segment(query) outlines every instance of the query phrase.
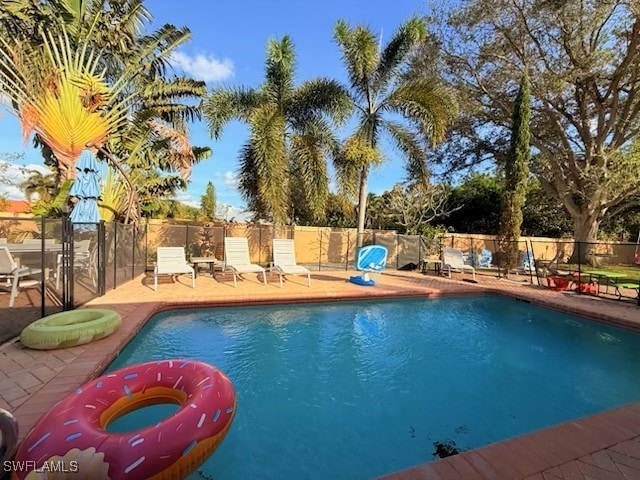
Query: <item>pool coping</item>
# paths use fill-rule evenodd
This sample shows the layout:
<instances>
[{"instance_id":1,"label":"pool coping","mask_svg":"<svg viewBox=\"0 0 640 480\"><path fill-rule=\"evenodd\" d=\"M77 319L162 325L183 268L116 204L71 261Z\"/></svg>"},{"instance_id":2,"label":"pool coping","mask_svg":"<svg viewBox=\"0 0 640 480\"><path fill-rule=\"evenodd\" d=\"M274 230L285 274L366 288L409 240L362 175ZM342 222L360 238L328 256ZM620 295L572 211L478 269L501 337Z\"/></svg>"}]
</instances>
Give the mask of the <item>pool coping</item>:
<instances>
[{"instance_id":1,"label":"pool coping","mask_svg":"<svg viewBox=\"0 0 640 480\"><path fill-rule=\"evenodd\" d=\"M534 290L523 289L517 292L481 285L465 285L459 282L455 291L435 291L423 288L409 288L401 293L382 290L361 295L312 295L304 297L283 294L270 299L195 300L191 299L117 304L112 307L123 315L123 326L113 335L91 345L73 348L80 349L76 358L57 373L13 412L21 425L20 437L21 441L41 415L71 391L100 374L154 315L172 309L270 305L421 298L432 298L474 295L494 295L528 302L533 305L574 315L594 321L640 332L640 324L610 315L590 313L587 305L577 308L537 298ZM566 422L510 439L501 441L448 458L431 462L380 477L386 480L494 478L542 478L542 472L640 436L640 403L634 403L575 420Z\"/></svg>"}]
</instances>

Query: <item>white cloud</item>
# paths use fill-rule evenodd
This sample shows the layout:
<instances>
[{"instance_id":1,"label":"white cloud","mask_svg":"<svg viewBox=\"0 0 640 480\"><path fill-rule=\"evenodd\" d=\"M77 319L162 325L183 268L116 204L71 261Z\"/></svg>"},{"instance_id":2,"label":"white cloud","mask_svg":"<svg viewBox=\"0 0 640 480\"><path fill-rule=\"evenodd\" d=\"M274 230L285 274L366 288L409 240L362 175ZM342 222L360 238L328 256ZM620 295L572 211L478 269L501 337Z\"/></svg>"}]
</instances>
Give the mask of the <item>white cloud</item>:
<instances>
[{"instance_id":1,"label":"white cloud","mask_svg":"<svg viewBox=\"0 0 640 480\"><path fill-rule=\"evenodd\" d=\"M3 93L0 92L0 116L4 113L9 109L11 105L11 101L9 97Z\"/></svg>"},{"instance_id":2,"label":"white cloud","mask_svg":"<svg viewBox=\"0 0 640 480\"><path fill-rule=\"evenodd\" d=\"M52 173L50 169L42 165L33 164L21 165L4 161L0 161L0 195L6 196L8 199L17 200L25 200L24 193L17 185L25 181L33 170L39 171L44 174L48 174Z\"/></svg>"},{"instance_id":3,"label":"white cloud","mask_svg":"<svg viewBox=\"0 0 640 480\"><path fill-rule=\"evenodd\" d=\"M193 56L180 52L176 52L171 56L175 66L181 69L187 74L198 80L202 80L206 82L212 82L225 80L233 76L233 62L227 58L220 60L211 55L198 54Z\"/></svg>"},{"instance_id":4,"label":"white cloud","mask_svg":"<svg viewBox=\"0 0 640 480\"><path fill-rule=\"evenodd\" d=\"M180 191L176 193L174 199L188 206L196 208L200 208L201 206L199 200L194 199L192 195L184 191Z\"/></svg>"},{"instance_id":5,"label":"white cloud","mask_svg":"<svg viewBox=\"0 0 640 480\"><path fill-rule=\"evenodd\" d=\"M243 209L238 208L228 204L218 204L216 210L216 215L220 218L229 221L233 220L235 222L247 222L251 218L252 214L251 212L247 212Z\"/></svg>"},{"instance_id":6,"label":"white cloud","mask_svg":"<svg viewBox=\"0 0 640 480\"><path fill-rule=\"evenodd\" d=\"M231 171L226 171L228 172L225 172L223 177L225 186L230 189L234 189L237 188L238 180L235 174Z\"/></svg>"}]
</instances>

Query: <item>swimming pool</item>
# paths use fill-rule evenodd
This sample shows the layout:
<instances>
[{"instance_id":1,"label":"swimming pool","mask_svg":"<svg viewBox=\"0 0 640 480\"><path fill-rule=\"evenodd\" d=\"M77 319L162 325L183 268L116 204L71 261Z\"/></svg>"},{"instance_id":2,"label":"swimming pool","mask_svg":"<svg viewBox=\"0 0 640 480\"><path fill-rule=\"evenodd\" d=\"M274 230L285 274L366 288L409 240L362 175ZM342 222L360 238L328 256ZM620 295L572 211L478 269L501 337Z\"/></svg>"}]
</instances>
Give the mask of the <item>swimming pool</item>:
<instances>
[{"instance_id":1,"label":"swimming pool","mask_svg":"<svg viewBox=\"0 0 640 480\"><path fill-rule=\"evenodd\" d=\"M226 439L212 457L189 478L242 479L367 479L434 459L435 443L454 445L462 451L640 399L637 366L640 362L640 335L500 297L477 297L189 310L168 311L152 318L109 367L109 371L139 362L167 358L192 358L209 362L223 370L234 383L238 398L236 418ZM153 423L176 407L159 407L152 413L132 412L113 427L133 430L139 425Z\"/></svg>"}]
</instances>

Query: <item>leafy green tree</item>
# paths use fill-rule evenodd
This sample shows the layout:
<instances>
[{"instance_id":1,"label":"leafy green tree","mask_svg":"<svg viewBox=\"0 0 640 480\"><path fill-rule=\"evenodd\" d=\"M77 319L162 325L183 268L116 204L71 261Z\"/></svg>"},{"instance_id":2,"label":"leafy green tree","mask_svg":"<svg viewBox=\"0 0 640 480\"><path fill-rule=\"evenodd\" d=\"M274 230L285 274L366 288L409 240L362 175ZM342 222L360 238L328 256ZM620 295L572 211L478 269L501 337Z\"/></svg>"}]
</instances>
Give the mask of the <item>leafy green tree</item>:
<instances>
[{"instance_id":1,"label":"leafy green tree","mask_svg":"<svg viewBox=\"0 0 640 480\"><path fill-rule=\"evenodd\" d=\"M48 202L56 196L57 192L55 175L51 174L44 174L40 171L36 170L32 170L26 180L18 186L24 191L25 197L28 202L31 202L34 194L38 195L39 201Z\"/></svg>"},{"instance_id":2,"label":"leafy green tree","mask_svg":"<svg viewBox=\"0 0 640 480\"><path fill-rule=\"evenodd\" d=\"M521 233L522 217L522 211L526 197L527 178L529 174L528 166L530 155L530 132L529 128L530 114L530 106L529 81L526 69L513 107L513 115L511 145L504 167L505 183L499 232L497 238L499 248L505 254L504 258L507 270L516 266L518 253L518 241Z\"/></svg>"},{"instance_id":3,"label":"leafy green tree","mask_svg":"<svg viewBox=\"0 0 640 480\"><path fill-rule=\"evenodd\" d=\"M627 205L640 190L640 163L632 156L620 154L640 132L640 90L638 86L638 65L640 61L640 10L637 2L614 0L603 2L564 2L541 0L466 0L432 19L434 42L441 46L442 55L438 60L446 79L459 90L464 100L460 121L454 128L449 149L442 150L451 164L467 164L469 158L499 160L507 154L511 109L510 99L526 63L529 67L532 101L531 144L539 153L532 158L531 169L547 193L560 200L573 220L574 237L577 241L590 242L595 240L601 222L618 209ZM580 250L585 256L589 250L584 248Z\"/></svg>"},{"instance_id":4,"label":"leafy green tree","mask_svg":"<svg viewBox=\"0 0 640 480\"><path fill-rule=\"evenodd\" d=\"M354 228L356 225L356 212L354 203L349 199L341 195L330 193L328 198L326 210L326 218L325 225L330 227L343 228Z\"/></svg>"},{"instance_id":5,"label":"leafy green tree","mask_svg":"<svg viewBox=\"0 0 640 480\"><path fill-rule=\"evenodd\" d=\"M558 199L547 194L541 186L539 180L530 177L528 185L525 204L523 208L522 235L529 236L535 236L556 238L571 235L572 229L572 222L570 217L562 204Z\"/></svg>"},{"instance_id":6,"label":"leafy green tree","mask_svg":"<svg viewBox=\"0 0 640 480\"><path fill-rule=\"evenodd\" d=\"M446 218L436 222L458 233L482 234L494 235L499 231L502 208L504 185L502 179L495 174L473 172L453 188L449 198L447 208L453 210ZM522 235L532 236L559 237L571 232L572 226L571 220L561 203L555 198L548 195L542 188L536 179L530 177L527 189L526 200L523 210Z\"/></svg>"},{"instance_id":7,"label":"leafy green tree","mask_svg":"<svg viewBox=\"0 0 640 480\"><path fill-rule=\"evenodd\" d=\"M499 229L502 200L503 184L497 176L486 173L473 172L458 185L454 187L448 201L448 209L454 210L441 223L459 233L473 233L495 235Z\"/></svg>"},{"instance_id":8,"label":"leafy green tree","mask_svg":"<svg viewBox=\"0 0 640 480\"><path fill-rule=\"evenodd\" d=\"M215 220L216 204L216 199L214 185L210 180L206 187L205 194L201 198L201 209L204 216L207 220L211 221Z\"/></svg>"},{"instance_id":9,"label":"leafy green tree","mask_svg":"<svg viewBox=\"0 0 640 480\"><path fill-rule=\"evenodd\" d=\"M384 158L379 149L380 141L383 135L387 135L397 147L406 161L409 178L427 182L429 174L426 162L428 144L441 141L444 137L447 126L455 116L456 108L452 93L433 77L424 77L408 79L401 74L407 65L412 49L425 39L427 33L424 23L417 18L411 18L399 27L381 51L375 34L369 28L361 26L352 27L342 19L334 26L334 37L341 51L349 80L352 101L357 117L357 127L345 142L337 160L337 169L343 192L358 196L358 234L362 233L365 227L367 200L367 185L370 169ZM358 235L359 242L363 236Z\"/></svg>"},{"instance_id":10,"label":"leafy green tree","mask_svg":"<svg viewBox=\"0 0 640 480\"><path fill-rule=\"evenodd\" d=\"M369 229L395 229L395 225L391 219L388 212L384 196L380 195L380 196L370 192L367 196L367 208L365 222L365 227Z\"/></svg>"},{"instance_id":11,"label":"leafy green tree","mask_svg":"<svg viewBox=\"0 0 640 480\"><path fill-rule=\"evenodd\" d=\"M217 139L221 137L224 126L232 119L238 119L248 124L250 129L250 137L240 152L238 177L240 190L247 203L248 210L255 212L259 217L273 220L274 224L281 224L291 217L292 193L296 188L305 192L306 208L313 212L314 217L320 218L326 204L329 184L326 157L338 145L328 119L341 124L350 112L350 104L347 92L336 81L320 78L307 81L298 86L294 84L295 51L290 36L284 36L280 41L273 39L268 41L264 83L257 89L241 87L233 89L225 88L214 89L205 100L203 109L212 136Z\"/></svg>"}]
</instances>

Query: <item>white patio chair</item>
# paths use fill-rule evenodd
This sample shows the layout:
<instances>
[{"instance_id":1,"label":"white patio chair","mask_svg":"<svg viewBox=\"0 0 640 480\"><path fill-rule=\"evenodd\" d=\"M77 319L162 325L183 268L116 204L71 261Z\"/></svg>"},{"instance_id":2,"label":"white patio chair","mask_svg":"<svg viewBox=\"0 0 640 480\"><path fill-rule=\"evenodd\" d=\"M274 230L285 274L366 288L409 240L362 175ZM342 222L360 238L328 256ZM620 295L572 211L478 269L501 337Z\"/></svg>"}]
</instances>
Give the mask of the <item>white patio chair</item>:
<instances>
[{"instance_id":1,"label":"white patio chair","mask_svg":"<svg viewBox=\"0 0 640 480\"><path fill-rule=\"evenodd\" d=\"M231 269L233 273L234 287L237 287L237 276L246 273L262 273L265 286L266 284L266 272L264 268L256 264L252 264L250 261L248 243L247 238L243 237L225 237L224 241L225 263L225 269Z\"/></svg>"},{"instance_id":2,"label":"white patio chair","mask_svg":"<svg viewBox=\"0 0 640 480\"><path fill-rule=\"evenodd\" d=\"M9 304L9 308L13 307L15 298L16 298L21 287L31 287L39 285L39 281L32 279L25 282L21 281L22 278L43 273L42 270L28 267L21 267L17 264L6 246L0 246L0 278L6 279L7 283L6 287L10 286L11 290Z\"/></svg>"},{"instance_id":3,"label":"white patio chair","mask_svg":"<svg viewBox=\"0 0 640 480\"><path fill-rule=\"evenodd\" d=\"M83 269L90 270L90 247L91 240L89 239L74 242L74 248L73 260L74 262L73 269ZM63 257L62 253L57 255L56 278L56 289L59 290L60 286L61 271L63 262ZM91 278L92 276L90 271L88 273Z\"/></svg>"},{"instance_id":4,"label":"white patio chair","mask_svg":"<svg viewBox=\"0 0 640 480\"><path fill-rule=\"evenodd\" d=\"M465 271L471 271L473 280L476 280L475 273L475 268L471 266L464 263L464 257L462 251L458 249L450 248L443 248L443 266L447 269L448 273L448 277L451 278L451 271L454 270L460 271L464 274Z\"/></svg>"},{"instance_id":5,"label":"white patio chair","mask_svg":"<svg viewBox=\"0 0 640 480\"><path fill-rule=\"evenodd\" d=\"M182 247L159 247L157 250L157 260L154 265L154 290L157 291L157 279L158 275L169 275L190 274L192 279L192 288L195 288L195 272L192 266L189 265L186 260L185 249Z\"/></svg>"},{"instance_id":6,"label":"white patio chair","mask_svg":"<svg viewBox=\"0 0 640 480\"><path fill-rule=\"evenodd\" d=\"M273 266L270 268L275 272L279 274L280 287L282 287L282 279L283 275L293 275L297 274L302 275L306 275L308 280L308 285L310 288L310 271L305 267L297 265L295 254L295 247L294 240L290 239L273 239Z\"/></svg>"}]
</instances>

